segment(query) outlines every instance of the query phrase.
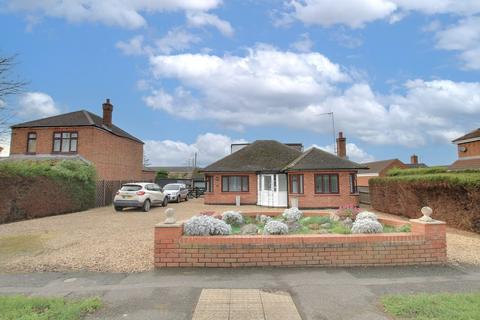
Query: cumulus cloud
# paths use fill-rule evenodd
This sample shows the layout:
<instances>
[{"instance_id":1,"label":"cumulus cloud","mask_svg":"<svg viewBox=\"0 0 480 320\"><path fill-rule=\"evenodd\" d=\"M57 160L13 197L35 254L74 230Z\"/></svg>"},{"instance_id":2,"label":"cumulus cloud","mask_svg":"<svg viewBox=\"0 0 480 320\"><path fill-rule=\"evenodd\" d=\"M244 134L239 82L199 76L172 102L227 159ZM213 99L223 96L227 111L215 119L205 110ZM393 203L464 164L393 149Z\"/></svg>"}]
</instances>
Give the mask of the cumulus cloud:
<instances>
[{"instance_id":1,"label":"cumulus cloud","mask_svg":"<svg viewBox=\"0 0 480 320\"><path fill-rule=\"evenodd\" d=\"M144 147L145 153L153 165L167 165L178 166L187 165L193 158L196 152L199 166L205 166L229 154L230 152L230 145L233 143L245 143L246 141L242 139L236 140L224 135L211 133L206 133L198 136L195 142L191 144L186 143L181 141L165 140L158 141L154 140L147 140Z\"/></svg>"},{"instance_id":2,"label":"cumulus cloud","mask_svg":"<svg viewBox=\"0 0 480 320\"><path fill-rule=\"evenodd\" d=\"M159 87L143 98L149 107L189 119L213 119L232 129L241 129L254 126L283 126L327 134L331 129L330 118L325 114L333 111L337 128L343 128L348 136L370 143L402 145L411 147L423 145L430 140L438 141L448 139L465 127L475 127L474 115L480 113L480 82L456 82L449 80L432 80L414 79L404 83L399 94L382 95L375 92L366 81L352 81L353 77L348 70L316 52L300 53L280 51L271 47L261 46L249 49L244 56L221 56L202 54L157 55L150 58L152 72L156 80L173 79L180 84L176 89L169 91ZM438 134L448 131L452 134Z\"/></svg>"},{"instance_id":3,"label":"cumulus cloud","mask_svg":"<svg viewBox=\"0 0 480 320\"><path fill-rule=\"evenodd\" d=\"M10 0L3 6L10 10L26 12L31 15L48 16L52 17L63 18L71 22L79 22L83 21L96 22L133 29L146 26L147 22L142 14L146 12L150 13L155 12L184 10L185 11L207 11L216 8L221 4L222 0L163 0L159 1L155 0L131 0L127 1L119 0L104 0L100 1L90 0L71 0L67 1L45 0Z\"/></svg>"},{"instance_id":4,"label":"cumulus cloud","mask_svg":"<svg viewBox=\"0 0 480 320\"><path fill-rule=\"evenodd\" d=\"M60 110L55 103L52 97L47 94L40 92L27 92L21 96L18 102L18 109L16 115L24 119L30 119L47 117L55 115L60 113Z\"/></svg>"},{"instance_id":5,"label":"cumulus cloud","mask_svg":"<svg viewBox=\"0 0 480 320\"><path fill-rule=\"evenodd\" d=\"M2 157L9 156L10 152L10 138L11 138L9 130L4 132L0 133L0 157Z\"/></svg>"},{"instance_id":6,"label":"cumulus cloud","mask_svg":"<svg viewBox=\"0 0 480 320\"><path fill-rule=\"evenodd\" d=\"M199 27L210 26L214 27L220 31L223 35L231 37L234 33L234 29L229 22L221 19L216 15L204 12L191 12L187 13L187 22L192 26Z\"/></svg>"},{"instance_id":7,"label":"cumulus cloud","mask_svg":"<svg viewBox=\"0 0 480 320\"><path fill-rule=\"evenodd\" d=\"M374 161L376 159L371 155L367 153L367 152L356 145L357 144L351 143L347 143L346 146L346 150L348 159L355 162L362 163ZM311 147L316 147L325 151L335 154L335 147L332 143L331 145L324 146L320 146L314 145Z\"/></svg>"},{"instance_id":8,"label":"cumulus cloud","mask_svg":"<svg viewBox=\"0 0 480 320\"><path fill-rule=\"evenodd\" d=\"M296 42L292 43L291 47L295 49L299 52L310 52L314 44L312 40L310 38L308 33L305 33L300 36L300 37Z\"/></svg>"}]
</instances>

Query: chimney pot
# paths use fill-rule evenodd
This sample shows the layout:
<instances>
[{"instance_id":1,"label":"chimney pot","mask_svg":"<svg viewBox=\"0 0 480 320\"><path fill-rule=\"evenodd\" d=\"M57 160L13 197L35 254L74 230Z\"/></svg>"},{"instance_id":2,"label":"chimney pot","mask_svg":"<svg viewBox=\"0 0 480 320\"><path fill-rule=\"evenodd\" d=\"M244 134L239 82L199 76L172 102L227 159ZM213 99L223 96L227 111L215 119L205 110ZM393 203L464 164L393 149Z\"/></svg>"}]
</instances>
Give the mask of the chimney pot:
<instances>
[{"instance_id":1,"label":"chimney pot","mask_svg":"<svg viewBox=\"0 0 480 320\"><path fill-rule=\"evenodd\" d=\"M113 106L110 102L110 99L107 98L105 103L102 104L103 114L103 124L108 127L112 127L112 120Z\"/></svg>"},{"instance_id":2,"label":"chimney pot","mask_svg":"<svg viewBox=\"0 0 480 320\"><path fill-rule=\"evenodd\" d=\"M337 156L343 159L345 159L347 158L346 149L346 139L343 135L343 132L341 131L340 130L339 135L336 141L337 143Z\"/></svg>"}]
</instances>

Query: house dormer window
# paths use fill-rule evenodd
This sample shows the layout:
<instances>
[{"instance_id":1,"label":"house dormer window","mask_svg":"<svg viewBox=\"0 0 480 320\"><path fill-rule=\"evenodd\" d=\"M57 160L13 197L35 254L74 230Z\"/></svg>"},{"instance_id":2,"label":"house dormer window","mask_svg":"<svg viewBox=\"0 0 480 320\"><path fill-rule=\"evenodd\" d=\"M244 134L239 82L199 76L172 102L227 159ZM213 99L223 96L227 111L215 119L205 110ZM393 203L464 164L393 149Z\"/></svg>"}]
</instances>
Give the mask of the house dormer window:
<instances>
[{"instance_id":1,"label":"house dormer window","mask_svg":"<svg viewBox=\"0 0 480 320\"><path fill-rule=\"evenodd\" d=\"M27 134L27 153L36 153L36 147L37 135L35 132L31 132Z\"/></svg>"},{"instance_id":2,"label":"house dormer window","mask_svg":"<svg viewBox=\"0 0 480 320\"><path fill-rule=\"evenodd\" d=\"M78 139L78 133L76 132L54 132L53 141L53 152L56 153L76 153L77 151Z\"/></svg>"}]
</instances>

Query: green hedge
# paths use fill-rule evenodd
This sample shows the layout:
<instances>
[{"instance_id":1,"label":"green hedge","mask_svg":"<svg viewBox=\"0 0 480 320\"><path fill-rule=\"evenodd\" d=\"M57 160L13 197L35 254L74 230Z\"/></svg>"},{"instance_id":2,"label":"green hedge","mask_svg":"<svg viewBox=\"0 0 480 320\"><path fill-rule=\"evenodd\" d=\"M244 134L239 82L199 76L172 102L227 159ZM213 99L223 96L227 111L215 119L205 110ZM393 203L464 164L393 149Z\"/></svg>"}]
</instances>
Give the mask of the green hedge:
<instances>
[{"instance_id":1,"label":"green hedge","mask_svg":"<svg viewBox=\"0 0 480 320\"><path fill-rule=\"evenodd\" d=\"M406 182L422 182L445 183L453 186L480 187L480 171L470 170L472 171L449 172L443 167L433 167L431 168L405 169L393 169L388 172L386 177L373 178L369 180L369 184L380 184L383 182L393 181Z\"/></svg>"},{"instance_id":2,"label":"green hedge","mask_svg":"<svg viewBox=\"0 0 480 320\"><path fill-rule=\"evenodd\" d=\"M87 209L94 206L96 185L96 171L94 167L82 161L76 160L69 160L53 161L49 160L47 161L8 161L0 162L0 176L9 177L26 177L30 178L41 177L45 177L50 178L67 190L71 196L73 202L75 202L75 206L82 209Z\"/></svg>"},{"instance_id":3,"label":"green hedge","mask_svg":"<svg viewBox=\"0 0 480 320\"><path fill-rule=\"evenodd\" d=\"M401 176L418 175L433 174L442 173L446 173L447 171L447 167L441 166L435 166L437 167L419 168L404 169L398 168L394 168L389 170L386 175L389 176Z\"/></svg>"}]
</instances>

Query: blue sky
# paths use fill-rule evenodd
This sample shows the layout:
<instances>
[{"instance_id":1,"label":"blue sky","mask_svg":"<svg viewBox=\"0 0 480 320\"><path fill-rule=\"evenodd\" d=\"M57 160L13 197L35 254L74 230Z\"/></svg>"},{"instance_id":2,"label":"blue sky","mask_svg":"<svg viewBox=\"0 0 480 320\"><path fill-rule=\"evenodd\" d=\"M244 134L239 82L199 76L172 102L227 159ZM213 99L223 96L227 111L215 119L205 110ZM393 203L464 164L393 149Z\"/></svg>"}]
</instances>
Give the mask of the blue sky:
<instances>
[{"instance_id":1,"label":"blue sky","mask_svg":"<svg viewBox=\"0 0 480 320\"><path fill-rule=\"evenodd\" d=\"M302 142L307 147L315 145L332 151L331 119L323 113L334 112L337 131L344 131L349 143L348 152L352 160L365 161L399 158L406 162L414 152L427 164L449 164L456 159L456 151L450 140L478 127L480 108L480 1L426 0L338 0L266 1L174 0L90 1L17 0L0 2L0 29L9 31L1 34L0 55L18 54L17 75L29 81L25 94L0 103L17 109L16 122L82 109L101 114L101 104L107 96L114 104L114 123L146 142L144 150L153 165L185 165L197 151L201 164L208 164L228 152L230 143L272 138L284 142Z\"/></svg>"}]
</instances>

